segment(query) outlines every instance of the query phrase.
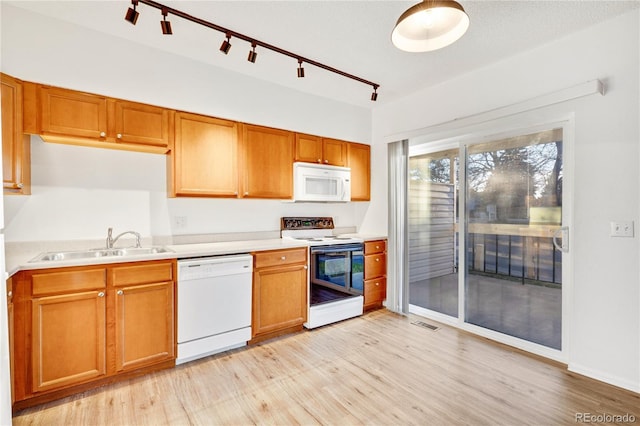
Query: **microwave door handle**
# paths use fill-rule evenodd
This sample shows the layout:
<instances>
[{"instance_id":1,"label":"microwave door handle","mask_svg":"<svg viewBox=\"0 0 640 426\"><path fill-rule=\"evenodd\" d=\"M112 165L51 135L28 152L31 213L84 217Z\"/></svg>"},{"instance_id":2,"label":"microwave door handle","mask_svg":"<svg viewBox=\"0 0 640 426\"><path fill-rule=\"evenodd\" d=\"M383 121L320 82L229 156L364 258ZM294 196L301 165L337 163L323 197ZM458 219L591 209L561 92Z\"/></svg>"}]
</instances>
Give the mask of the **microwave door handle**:
<instances>
[{"instance_id":1,"label":"microwave door handle","mask_svg":"<svg viewBox=\"0 0 640 426\"><path fill-rule=\"evenodd\" d=\"M343 177L341 180L342 190L342 194L340 198L340 200L344 200L345 199L346 191L346 185L345 180Z\"/></svg>"}]
</instances>

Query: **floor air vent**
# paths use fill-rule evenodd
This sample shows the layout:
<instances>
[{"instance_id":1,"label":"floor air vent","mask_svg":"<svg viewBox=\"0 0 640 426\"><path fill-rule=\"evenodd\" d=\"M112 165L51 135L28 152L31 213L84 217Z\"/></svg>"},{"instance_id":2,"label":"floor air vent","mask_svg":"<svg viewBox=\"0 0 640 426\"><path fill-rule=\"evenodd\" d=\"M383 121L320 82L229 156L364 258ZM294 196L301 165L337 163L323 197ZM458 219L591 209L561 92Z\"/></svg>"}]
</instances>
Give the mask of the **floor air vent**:
<instances>
[{"instance_id":1,"label":"floor air vent","mask_svg":"<svg viewBox=\"0 0 640 426\"><path fill-rule=\"evenodd\" d=\"M439 327L432 325L422 321L415 321L411 323L411 324L415 325L435 331L439 329Z\"/></svg>"}]
</instances>

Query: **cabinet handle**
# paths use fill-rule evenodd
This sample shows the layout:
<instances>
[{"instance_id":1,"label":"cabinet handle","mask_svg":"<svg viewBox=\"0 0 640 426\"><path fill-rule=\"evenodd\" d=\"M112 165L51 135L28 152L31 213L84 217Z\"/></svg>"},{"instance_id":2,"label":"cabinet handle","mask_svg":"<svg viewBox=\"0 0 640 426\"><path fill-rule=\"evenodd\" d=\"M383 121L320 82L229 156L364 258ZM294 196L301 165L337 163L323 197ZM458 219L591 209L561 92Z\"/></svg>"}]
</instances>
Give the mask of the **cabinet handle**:
<instances>
[{"instance_id":1,"label":"cabinet handle","mask_svg":"<svg viewBox=\"0 0 640 426\"><path fill-rule=\"evenodd\" d=\"M307 267L309 266L305 265L302 267L306 270L309 268Z\"/></svg>"},{"instance_id":2,"label":"cabinet handle","mask_svg":"<svg viewBox=\"0 0 640 426\"><path fill-rule=\"evenodd\" d=\"M21 182L19 183L18 184L17 182L16 187L20 189L23 188L24 184Z\"/></svg>"},{"instance_id":3,"label":"cabinet handle","mask_svg":"<svg viewBox=\"0 0 640 426\"><path fill-rule=\"evenodd\" d=\"M122 290L118 290L117 293L117 295L123 295L123 291Z\"/></svg>"},{"instance_id":4,"label":"cabinet handle","mask_svg":"<svg viewBox=\"0 0 640 426\"><path fill-rule=\"evenodd\" d=\"M375 285L378 286L380 285L379 282L376 282Z\"/></svg>"},{"instance_id":5,"label":"cabinet handle","mask_svg":"<svg viewBox=\"0 0 640 426\"><path fill-rule=\"evenodd\" d=\"M12 297L12 291L9 291L7 294L8 299L9 298Z\"/></svg>"},{"instance_id":6,"label":"cabinet handle","mask_svg":"<svg viewBox=\"0 0 640 426\"><path fill-rule=\"evenodd\" d=\"M98 295L98 297L102 297L101 298L105 296L105 293L103 292L99 292Z\"/></svg>"},{"instance_id":7,"label":"cabinet handle","mask_svg":"<svg viewBox=\"0 0 640 426\"><path fill-rule=\"evenodd\" d=\"M324 163L328 164L329 162L329 160L324 160Z\"/></svg>"},{"instance_id":8,"label":"cabinet handle","mask_svg":"<svg viewBox=\"0 0 640 426\"><path fill-rule=\"evenodd\" d=\"M380 260L380 258L376 258L376 262L379 262Z\"/></svg>"},{"instance_id":9,"label":"cabinet handle","mask_svg":"<svg viewBox=\"0 0 640 426\"><path fill-rule=\"evenodd\" d=\"M100 132L100 137L106 137L106 133L104 132Z\"/></svg>"},{"instance_id":10,"label":"cabinet handle","mask_svg":"<svg viewBox=\"0 0 640 426\"><path fill-rule=\"evenodd\" d=\"M118 133L117 136L118 139L121 139L122 138L122 134Z\"/></svg>"},{"instance_id":11,"label":"cabinet handle","mask_svg":"<svg viewBox=\"0 0 640 426\"><path fill-rule=\"evenodd\" d=\"M281 259L283 261L287 260L286 259L286 256L282 256Z\"/></svg>"},{"instance_id":12,"label":"cabinet handle","mask_svg":"<svg viewBox=\"0 0 640 426\"><path fill-rule=\"evenodd\" d=\"M321 159L317 159L317 162L320 163L323 161Z\"/></svg>"},{"instance_id":13,"label":"cabinet handle","mask_svg":"<svg viewBox=\"0 0 640 426\"><path fill-rule=\"evenodd\" d=\"M245 196L249 195L249 192L245 192L244 194Z\"/></svg>"}]
</instances>

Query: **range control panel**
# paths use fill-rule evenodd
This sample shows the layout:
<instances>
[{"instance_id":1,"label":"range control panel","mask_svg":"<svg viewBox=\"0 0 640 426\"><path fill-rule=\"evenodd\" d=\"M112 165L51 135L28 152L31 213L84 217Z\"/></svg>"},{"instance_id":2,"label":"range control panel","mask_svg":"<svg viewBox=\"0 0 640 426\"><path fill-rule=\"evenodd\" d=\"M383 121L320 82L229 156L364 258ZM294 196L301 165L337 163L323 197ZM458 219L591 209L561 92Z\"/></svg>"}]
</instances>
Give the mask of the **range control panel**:
<instances>
[{"instance_id":1,"label":"range control panel","mask_svg":"<svg viewBox=\"0 0 640 426\"><path fill-rule=\"evenodd\" d=\"M281 217L281 230L300 230L323 229L334 229L333 217Z\"/></svg>"}]
</instances>

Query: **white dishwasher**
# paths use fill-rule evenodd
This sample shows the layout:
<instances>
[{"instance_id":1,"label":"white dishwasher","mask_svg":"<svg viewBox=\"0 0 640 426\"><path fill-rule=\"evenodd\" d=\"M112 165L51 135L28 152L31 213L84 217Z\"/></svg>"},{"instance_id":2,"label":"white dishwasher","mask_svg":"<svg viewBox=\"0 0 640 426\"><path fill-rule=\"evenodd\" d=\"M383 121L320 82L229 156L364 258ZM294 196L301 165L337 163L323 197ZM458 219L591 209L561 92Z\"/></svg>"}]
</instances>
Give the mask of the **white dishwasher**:
<instances>
[{"instance_id":1,"label":"white dishwasher","mask_svg":"<svg viewBox=\"0 0 640 426\"><path fill-rule=\"evenodd\" d=\"M177 333L178 349L176 364L180 364L210 355L245 345L251 338L252 286L252 255L235 255L179 260L178 265L177 319L178 327Z\"/></svg>"}]
</instances>

